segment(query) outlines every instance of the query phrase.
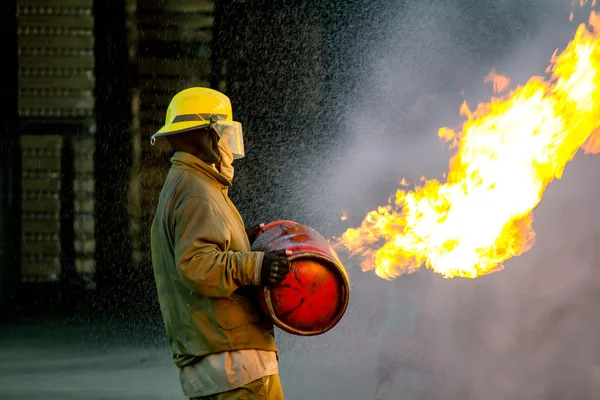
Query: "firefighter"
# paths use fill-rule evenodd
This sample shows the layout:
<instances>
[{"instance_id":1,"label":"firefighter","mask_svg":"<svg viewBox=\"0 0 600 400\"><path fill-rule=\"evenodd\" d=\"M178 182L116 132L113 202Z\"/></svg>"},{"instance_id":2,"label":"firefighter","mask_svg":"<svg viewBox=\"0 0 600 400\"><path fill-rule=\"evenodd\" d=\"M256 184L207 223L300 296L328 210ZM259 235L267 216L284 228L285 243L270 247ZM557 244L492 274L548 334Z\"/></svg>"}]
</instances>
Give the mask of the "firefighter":
<instances>
[{"instance_id":1,"label":"firefighter","mask_svg":"<svg viewBox=\"0 0 600 400\"><path fill-rule=\"evenodd\" d=\"M152 145L158 137L165 137L174 152L170 169L161 192L151 230L152 262L161 311L184 394L191 399L284 399L278 372L278 354L272 323L258 311L257 296L259 285L278 284L289 271L289 251L283 250L266 253L251 251L251 242L260 232L261 226L246 229L241 216L227 194L235 173L231 162L245 156L241 124L233 120L230 99L223 94L212 89L193 87L175 94L168 107L165 124L151 139Z\"/></svg>"}]
</instances>

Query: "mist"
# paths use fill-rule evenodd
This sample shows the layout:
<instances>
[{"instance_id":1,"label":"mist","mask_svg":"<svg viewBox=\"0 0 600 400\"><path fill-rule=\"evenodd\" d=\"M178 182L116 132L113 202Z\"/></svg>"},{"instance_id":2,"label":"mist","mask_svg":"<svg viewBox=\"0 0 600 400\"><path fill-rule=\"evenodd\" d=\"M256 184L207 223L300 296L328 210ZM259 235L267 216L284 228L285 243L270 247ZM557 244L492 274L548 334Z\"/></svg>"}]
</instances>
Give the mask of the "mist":
<instances>
[{"instance_id":1,"label":"mist","mask_svg":"<svg viewBox=\"0 0 600 400\"><path fill-rule=\"evenodd\" d=\"M579 154L567 166L562 180L551 183L534 213L537 238L533 249L521 256L507 261L504 270L475 280L444 279L427 270L386 281L373 277L373 272L361 272L356 259L345 260L354 282L351 307L343 322L345 332L353 328L372 345L368 358L376 368L373 380L375 398L388 399L593 399L600 398L600 320L596 310L600 293L600 281L596 269L600 259L597 248L600 218L595 210L600 184L594 177L600 166L598 157ZM347 210L350 218L337 228L357 226L368 211L387 203L388 196L398 189L402 177L413 183L421 177L442 179L452 153L436 134L441 126L460 126L459 106L465 100L472 106L493 96L492 85L483 83L483 78L492 69L511 78L511 90L534 75L543 75L554 50L566 46L579 22L585 20L590 9L570 10L570 1L490 2L426 1L396 7L386 5L385 40L373 46L362 66L361 78L346 109L337 158L325 182L330 192L319 192L324 204L319 207L332 213ZM567 16L575 10L573 23Z\"/></svg>"},{"instance_id":2,"label":"mist","mask_svg":"<svg viewBox=\"0 0 600 400\"><path fill-rule=\"evenodd\" d=\"M493 95L492 85L483 82L490 69L511 78L511 89L544 72L555 49L567 45L578 23L586 19L589 9L573 9L571 0L449 0L249 1L215 2L215 65L226 70L226 76L212 76L225 82L237 120L243 122L247 157L236 162L236 177L230 194L248 226L286 218L312 226L326 237L340 236L347 228L358 226L367 212L387 203L404 178L410 186L423 177L443 180L453 151L436 136L440 127L459 128L463 120L458 111L463 100L473 107ZM286 400L445 400L600 399L600 312L599 249L600 217L596 211L600 189L600 156L578 154L567 166L563 178L550 184L540 205L534 211L537 240L531 251L507 261L504 270L473 280L445 279L426 269L388 281L360 269L359 261L340 252L351 281L350 304L343 318L330 332L312 337L294 336L276 329L281 378ZM124 169L136 174L136 180L158 180L160 168L168 169L168 157L146 150L144 176L130 169L134 133L128 131L130 102L120 98L135 86L121 69L137 69L126 60L130 43L126 36L125 1L94 1L97 12L98 106L96 185L98 192L98 288L91 296L74 290L45 292L37 286L19 295L27 300L15 310L21 320L3 325L0 331L0 399L175 399L183 397L158 306L151 268L134 263L131 250L144 252L130 242ZM201 46L194 42L184 47L161 41L164 27L154 20L154 5L164 11L179 2L133 2L153 6L143 15L160 40L132 44L142 53L175 65L179 58L194 60ZM168 99L178 85L199 81L192 73L180 82L146 94L146 108L154 108L157 97ZM187 11L170 14L166 22L184 32L196 17ZM155 77L147 73L145 84L154 90ZM147 138L138 132L136 140L147 144ZM153 211L148 205L145 214L149 222Z\"/></svg>"}]
</instances>

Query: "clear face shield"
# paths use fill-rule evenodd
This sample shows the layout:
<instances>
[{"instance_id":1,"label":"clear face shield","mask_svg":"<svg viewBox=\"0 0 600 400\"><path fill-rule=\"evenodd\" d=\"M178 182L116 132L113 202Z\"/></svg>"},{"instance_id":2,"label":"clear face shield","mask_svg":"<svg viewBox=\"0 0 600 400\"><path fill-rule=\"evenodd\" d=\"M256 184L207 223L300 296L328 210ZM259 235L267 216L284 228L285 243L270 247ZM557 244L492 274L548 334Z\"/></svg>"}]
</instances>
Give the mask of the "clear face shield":
<instances>
[{"instance_id":1,"label":"clear face shield","mask_svg":"<svg viewBox=\"0 0 600 400\"><path fill-rule=\"evenodd\" d=\"M235 121L224 121L211 118L211 126L215 131L219 137L222 144L229 148L233 155L233 159L239 159L245 156L243 137L242 124Z\"/></svg>"}]
</instances>

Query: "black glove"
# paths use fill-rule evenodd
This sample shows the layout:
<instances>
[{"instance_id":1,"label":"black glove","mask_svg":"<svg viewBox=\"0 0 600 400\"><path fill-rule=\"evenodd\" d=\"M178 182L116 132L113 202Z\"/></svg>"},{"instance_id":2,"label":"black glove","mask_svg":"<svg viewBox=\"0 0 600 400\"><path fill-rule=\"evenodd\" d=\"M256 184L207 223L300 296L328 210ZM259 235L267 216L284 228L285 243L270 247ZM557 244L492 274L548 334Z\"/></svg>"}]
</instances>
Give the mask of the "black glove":
<instances>
[{"instance_id":1,"label":"black glove","mask_svg":"<svg viewBox=\"0 0 600 400\"><path fill-rule=\"evenodd\" d=\"M251 244L255 241L258 236L262 233L262 228L264 227L264 223L253 227L245 228L246 233L250 243Z\"/></svg>"},{"instance_id":2,"label":"black glove","mask_svg":"<svg viewBox=\"0 0 600 400\"><path fill-rule=\"evenodd\" d=\"M261 284L270 286L282 282L290 271L290 263L286 256L292 255L290 250L278 250L267 253L265 253L261 267Z\"/></svg>"}]
</instances>

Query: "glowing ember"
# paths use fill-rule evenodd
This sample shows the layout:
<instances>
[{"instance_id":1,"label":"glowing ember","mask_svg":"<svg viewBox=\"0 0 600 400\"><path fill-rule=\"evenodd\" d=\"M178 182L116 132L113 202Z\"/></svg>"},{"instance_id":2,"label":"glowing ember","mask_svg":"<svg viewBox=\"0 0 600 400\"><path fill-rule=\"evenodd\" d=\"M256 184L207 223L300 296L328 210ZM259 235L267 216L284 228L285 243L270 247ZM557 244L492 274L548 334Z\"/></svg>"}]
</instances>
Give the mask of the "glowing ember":
<instances>
[{"instance_id":1,"label":"glowing ember","mask_svg":"<svg viewBox=\"0 0 600 400\"><path fill-rule=\"evenodd\" d=\"M532 228L532 210L539 204L546 186L552 181L561 177L565 166L581 147L588 153L600 151L600 75L600 17L592 12L588 28L584 23L579 27L572 41L562 53L553 57L548 71L552 73L550 78L534 77L502 98L495 98L471 111L465 103L460 112L468 118L459 132L444 127L438 134L457 150L450 162L446 183L428 179L411 191L398 190L390 204L369 213L359 228L347 230L336 242L336 246L345 248L350 254L364 257L363 270L375 269L377 275L387 279L415 271L423 265L446 277L460 277L473 278L502 268L503 262L530 249L534 242L535 234ZM509 83L496 77L491 82Z\"/></svg>"},{"instance_id":2,"label":"glowing ember","mask_svg":"<svg viewBox=\"0 0 600 400\"><path fill-rule=\"evenodd\" d=\"M346 221L348 219L348 215L347 211L343 210L342 209L341 219L342 221Z\"/></svg>"}]
</instances>

